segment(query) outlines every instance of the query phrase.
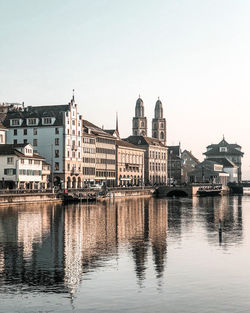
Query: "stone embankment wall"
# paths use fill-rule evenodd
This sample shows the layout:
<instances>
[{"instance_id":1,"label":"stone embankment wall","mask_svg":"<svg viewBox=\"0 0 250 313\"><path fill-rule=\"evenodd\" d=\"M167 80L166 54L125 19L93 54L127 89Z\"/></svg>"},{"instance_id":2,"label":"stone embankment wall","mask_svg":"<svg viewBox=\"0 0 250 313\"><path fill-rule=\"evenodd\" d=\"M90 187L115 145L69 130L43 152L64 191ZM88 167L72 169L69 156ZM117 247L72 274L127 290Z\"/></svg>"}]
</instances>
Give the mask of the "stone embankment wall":
<instances>
[{"instance_id":1,"label":"stone embankment wall","mask_svg":"<svg viewBox=\"0 0 250 313\"><path fill-rule=\"evenodd\" d=\"M115 199L113 198L136 197L143 197L147 196L151 197L153 195L154 191L154 189L142 189L136 190L130 189L132 190L127 189L125 190L112 190L108 192L106 197L102 198L98 198L98 200L105 200L110 198Z\"/></svg>"},{"instance_id":2,"label":"stone embankment wall","mask_svg":"<svg viewBox=\"0 0 250 313\"><path fill-rule=\"evenodd\" d=\"M62 200L58 198L57 198L56 194L50 193L40 193L38 194L1 194L0 197L0 205L13 204L32 203L49 202L53 201L54 202L62 202Z\"/></svg>"}]
</instances>

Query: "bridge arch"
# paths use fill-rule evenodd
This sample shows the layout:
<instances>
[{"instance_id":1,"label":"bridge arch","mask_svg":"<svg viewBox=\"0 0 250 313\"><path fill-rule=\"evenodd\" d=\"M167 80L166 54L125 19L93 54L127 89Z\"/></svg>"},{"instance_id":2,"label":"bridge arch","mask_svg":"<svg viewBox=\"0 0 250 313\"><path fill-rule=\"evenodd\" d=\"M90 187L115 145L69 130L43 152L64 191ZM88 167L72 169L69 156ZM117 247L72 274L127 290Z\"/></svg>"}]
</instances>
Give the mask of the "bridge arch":
<instances>
[{"instance_id":1,"label":"bridge arch","mask_svg":"<svg viewBox=\"0 0 250 313\"><path fill-rule=\"evenodd\" d=\"M169 197L174 197L172 196L179 197L188 197L188 193L186 191L179 189L174 189L176 190L172 190L168 192L166 196Z\"/></svg>"}]
</instances>

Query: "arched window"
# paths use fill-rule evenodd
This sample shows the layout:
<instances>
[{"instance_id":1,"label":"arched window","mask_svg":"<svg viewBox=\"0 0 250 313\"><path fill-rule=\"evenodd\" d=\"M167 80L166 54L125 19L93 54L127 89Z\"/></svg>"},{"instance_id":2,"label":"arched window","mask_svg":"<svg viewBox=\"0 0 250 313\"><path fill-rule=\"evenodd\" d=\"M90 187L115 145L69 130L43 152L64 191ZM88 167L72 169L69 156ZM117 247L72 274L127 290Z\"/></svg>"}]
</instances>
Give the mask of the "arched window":
<instances>
[{"instance_id":1,"label":"arched window","mask_svg":"<svg viewBox=\"0 0 250 313\"><path fill-rule=\"evenodd\" d=\"M160 139L164 139L164 132L161 132L160 137Z\"/></svg>"},{"instance_id":2,"label":"arched window","mask_svg":"<svg viewBox=\"0 0 250 313\"><path fill-rule=\"evenodd\" d=\"M144 122L142 120L141 124L141 127L144 127Z\"/></svg>"},{"instance_id":3,"label":"arched window","mask_svg":"<svg viewBox=\"0 0 250 313\"><path fill-rule=\"evenodd\" d=\"M157 138L157 132L155 130L153 133L153 137L156 138Z\"/></svg>"}]
</instances>

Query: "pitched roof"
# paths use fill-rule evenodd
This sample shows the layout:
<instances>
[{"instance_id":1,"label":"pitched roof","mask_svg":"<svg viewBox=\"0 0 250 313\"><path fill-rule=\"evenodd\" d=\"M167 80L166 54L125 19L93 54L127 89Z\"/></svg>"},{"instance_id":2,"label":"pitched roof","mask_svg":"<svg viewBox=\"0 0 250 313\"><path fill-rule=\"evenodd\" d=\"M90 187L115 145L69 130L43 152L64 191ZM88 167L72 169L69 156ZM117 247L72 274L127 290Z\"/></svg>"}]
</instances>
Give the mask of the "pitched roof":
<instances>
[{"instance_id":1,"label":"pitched roof","mask_svg":"<svg viewBox=\"0 0 250 313\"><path fill-rule=\"evenodd\" d=\"M182 153L182 155L185 153L189 155L191 159L192 157L193 161L197 162L195 163L200 163L200 161L191 153L192 152L185 149Z\"/></svg>"},{"instance_id":2,"label":"pitched roof","mask_svg":"<svg viewBox=\"0 0 250 313\"><path fill-rule=\"evenodd\" d=\"M180 145L176 146L167 146L168 150L168 152L176 156L180 156Z\"/></svg>"},{"instance_id":3,"label":"pitched roof","mask_svg":"<svg viewBox=\"0 0 250 313\"><path fill-rule=\"evenodd\" d=\"M163 147L167 148L162 142L155 138L148 137L144 136L129 136L128 138L124 139L123 140L127 141L135 145L140 145L144 146L147 145L151 145Z\"/></svg>"},{"instance_id":4,"label":"pitched roof","mask_svg":"<svg viewBox=\"0 0 250 313\"><path fill-rule=\"evenodd\" d=\"M212 144L208 146L207 147L207 151L203 153L204 155L209 156L214 156L219 155L223 156L230 155L235 155L242 156L245 154L241 151L240 150L241 148L242 147L237 144L229 144L224 138L217 144ZM221 149L222 147L226 147L227 149L227 151L220 151L220 147Z\"/></svg>"},{"instance_id":5,"label":"pitched roof","mask_svg":"<svg viewBox=\"0 0 250 313\"><path fill-rule=\"evenodd\" d=\"M143 149L138 147L138 146L135 145L130 143L130 142L123 140L116 140L116 144L119 148L119 146L124 147L135 149L139 149L143 151Z\"/></svg>"},{"instance_id":6,"label":"pitched roof","mask_svg":"<svg viewBox=\"0 0 250 313\"><path fill-rule=\"evenodd\" d=\"M103 136L114 139L114 140L117 139L105 131L101 128L86 120L82 120L82 122L83 128L87 128L91 130L91 134L92 133L96 135Z\"/></svg>"},{"instance_id":7,"label":"pitched roof","mask_svg":"<svg viewBox=\"0 0 250 313\"><path fill-rule=\"evenodd\" d=\"M44 158L38 154L37 153L33 153L33 156L29 156L25 155L17 149L20 148L24 147L30 144L15 144L17 145L11 144L1 144L0 147L0 155L16 155L20 157L26 158L37 159L43 160Z\"/></svg>"},{"instance_id":8,"label":"pitched roof","mask_svg":"<svg viewBox=\"0 0 250 313\"><path fill-rule=\"evenodd\" d=\"M213 161L216 163L223 165L224 168L230 168L237 167L232 161L227 158L213 158L208 160Z\"/></svg>"},{"instance_id":9,"label":"pitched roof","mask_svg":"<svg viewBox=\"0 0 250 313\"><path fill-rule=\"evenodd\" d=\"M34 125L27 125L26 120L28 118L39 118L39 122L37 126L43 126L42 123L41 118L46 117L55 117L55 120L56 119L52 126L58 126L63 124L63 118L64 112L69 111L70 109L70 104L66 104L68 105L57 105L33 106L29 106L23 109L17 109L9 111L8 112L4 121L4 125L8 128L11 127L15 127L10 125L10 120L13 119L21 119L23 120L22 127L34 127Z\"/></svg>"}]
</instances>

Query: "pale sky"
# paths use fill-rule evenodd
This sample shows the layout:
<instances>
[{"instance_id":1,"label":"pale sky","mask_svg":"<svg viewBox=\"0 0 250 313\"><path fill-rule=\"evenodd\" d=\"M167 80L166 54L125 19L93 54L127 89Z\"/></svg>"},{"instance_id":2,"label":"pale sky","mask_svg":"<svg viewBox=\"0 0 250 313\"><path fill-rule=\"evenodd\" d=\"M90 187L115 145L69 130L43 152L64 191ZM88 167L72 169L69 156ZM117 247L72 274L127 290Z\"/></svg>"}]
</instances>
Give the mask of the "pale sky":
<instances>
[{"instance_id":1,"label":"pale sky","mask_svg":"<svg viewBox=\"0 0 250 313\"><path fill-rule=\"evenodd\" d=\"M181 143L182 149L191 150L201 161L207 145L220 142L224 133L227 142L240 144L245 154L243 161L243 178L250 178L250 142L249 138L250 90L250 0L244 0L95 0L0 0L0 61L0 102L23 102L27 105L62 104L69 102L74 87L76 100L84 118L100 126L114 129L116 110L119 115L119 127L122 138L130 135L136 99L140 93L145 105L145 112L148 118L149 133L151 137L151 121L155 103L159 95L164 105L164 114L167 120L167 139L169 145Z\"/></svg>"}]
</instances>

